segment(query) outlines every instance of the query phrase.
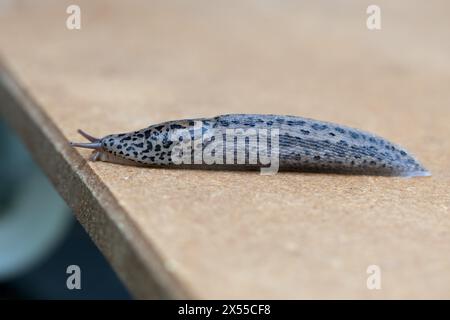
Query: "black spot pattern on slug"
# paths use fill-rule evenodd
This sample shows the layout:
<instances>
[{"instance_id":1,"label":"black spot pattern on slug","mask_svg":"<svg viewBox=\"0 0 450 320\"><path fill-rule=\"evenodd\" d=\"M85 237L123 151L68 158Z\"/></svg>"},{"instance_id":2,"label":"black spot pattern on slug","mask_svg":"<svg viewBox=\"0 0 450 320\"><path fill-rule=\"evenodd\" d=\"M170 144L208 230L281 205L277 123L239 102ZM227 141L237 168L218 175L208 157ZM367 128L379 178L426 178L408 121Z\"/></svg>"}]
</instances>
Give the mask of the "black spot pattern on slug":
<instances>
[{"instance_id":1,"label":"black spot pattern on slug","mask_svg":"<svg viewBox=\"0 0 450 320\"><path fill-rule=\"evenodd\" d=\"M185 126L178 124L171 124L170 127L171 130L178 129L182 129L186 128Z\"/></svg>"},{"instance_id":2,"label":"black spot pattern on slug","mask_svg":"<svg viewBox=\"0 0 450 320\"><path fill-rule=\"evenodd\" d=\"M326 130L328 127L328 126L323 124L317 123L313 123L311 126L312 129L322 131L322 130Z\"/></svg>"},{"instance_id":3,"label":"black spot pattern on slug","mask_svg":"<svg viewBox=\"0 0 450 320\"><path fill-rule=\"evenodd\" d=\"M307 123L305 121L301 120L290 120L286 121L287 125L292 126L303 126Z\"/></svg>"},{"instance_id":4,"label":"black spot pattern on slug","mask_svg":"<svg viewBox=\"0 0 450 320\"><path fill-rule=\"evenodd\" d=\"M203 151L213 141L210 137L224 136L227 129L260 130L279 130L279 150L280 169L314 170L359 173L365 173L391 175L415 175L426 174L426 170L405 150L380 137L355 129L330 123L292 116L231 114L207 119L191 119L174 121L158 124L133 132L125 134L109 135L102 140L102 148L109 153L139 163L150 165L173 165L171 157L175 146L182 146L193 147ZM201 133L209 138L198 144L193 144L194 134L194 125L198 120L202 123ZM233 145L235 155L239 152L248 151L248 142L243 146ZM184 130L187 136L171 135ZM226 138L224 140L223 151L225 151ZM216 154L217 150L212 153Z\"/></svg>"},{"instance_id":5,"label":"black spot pattern on slug","mask_svg":"<svg viewBox=\"0 0 450 320\"><path fill-rule=\"evenodd\" d=\"M353 131L351 131L349 132L351 137L354 139L358 139L360 138L359 134Z\"/></svg>"}]
</instances>

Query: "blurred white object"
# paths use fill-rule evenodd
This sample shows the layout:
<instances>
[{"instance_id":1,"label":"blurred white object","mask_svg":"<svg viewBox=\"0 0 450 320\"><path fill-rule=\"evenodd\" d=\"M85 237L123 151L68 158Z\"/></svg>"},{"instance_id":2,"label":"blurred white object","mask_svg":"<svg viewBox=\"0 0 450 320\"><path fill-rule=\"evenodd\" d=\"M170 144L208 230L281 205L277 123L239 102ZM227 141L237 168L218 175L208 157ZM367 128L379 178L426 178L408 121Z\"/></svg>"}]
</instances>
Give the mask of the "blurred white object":
<instances>
[{"instance_id":1,"label":"blurred white object","mask_svg":"<svg viewBox=\"0 0 450 320\"><path fill-rule=\"evenodd\" d=\"M0 216L0 281L9 279L24 273L47 257L60 242L68 231L73 219L65 203L56 193L46 178L39 170L34 170L27 179L23 180L7 210L2 212Z\"/></svg>"}]
</instances>

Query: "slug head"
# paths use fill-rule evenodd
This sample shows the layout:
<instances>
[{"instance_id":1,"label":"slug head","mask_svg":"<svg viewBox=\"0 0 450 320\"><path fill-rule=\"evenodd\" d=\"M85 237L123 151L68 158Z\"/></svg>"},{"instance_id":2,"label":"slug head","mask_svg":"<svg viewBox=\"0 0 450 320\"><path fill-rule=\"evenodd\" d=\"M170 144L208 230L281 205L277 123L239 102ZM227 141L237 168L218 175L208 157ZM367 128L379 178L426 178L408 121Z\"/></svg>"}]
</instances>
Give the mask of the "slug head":
<instances>
[{"instance_id":1,"label":"slug head","mask_svg":"<svg viewBox=\"0 0 450 320\"><path fill-rule=\"evenodd\" d=\"M127 157L125 157L123 151L122 153L120 149L122 148L120 144L114 143L117 141L118 137L122 138L130 134L110 135L106 136L102 138L98 138L94 137L79 129L77 132L89 141L88 143L69 142L71 146L90 149L94 150L89 160L95 161L99 160L108 162L131 165L138 165L140 164Z\"/></svg>"}]
</instances>

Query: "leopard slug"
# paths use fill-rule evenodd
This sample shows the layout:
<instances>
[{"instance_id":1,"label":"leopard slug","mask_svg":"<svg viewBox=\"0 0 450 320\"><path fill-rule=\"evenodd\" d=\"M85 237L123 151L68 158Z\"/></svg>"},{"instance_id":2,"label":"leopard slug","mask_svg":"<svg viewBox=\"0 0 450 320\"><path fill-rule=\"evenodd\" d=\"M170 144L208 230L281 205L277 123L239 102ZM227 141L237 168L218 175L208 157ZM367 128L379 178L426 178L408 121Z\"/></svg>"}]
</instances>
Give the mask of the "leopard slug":
<instances>
[{"instance_id":1,"label":"leopard slug","mask_svg":"<svg viewBox=\"0 0 450 320\"><path fill-rule=\"evenodd\" d=\"M249 114L230 114L209 118L177 120L156 124L134 132L108 135L102 138L96 138L80 130L78 132L90 142L86 143L71 143L71 146L94 149L91 159L117 163L146 166L183 167L189 166L204 169L250 169L263 167L262 161L251 162L249 152L256 150L251 141L258 144L270 136L267 146L267 155L277 155L279 170L393 176L429 176L430 174L411 154L401 147L373 134L338 124L293 116ZM194 156L190 153L183 164L174 156L177 145L180 150L180 144L184 146L189 145L194 152ZM199 150L205 152L207 148L215 161L195 158L195 151ZM245 139L233 137L227 139L232 131L244 133ZM201 139L200 143L195 143L195 132L200 132ZM258 131L265 132L253 139L251 135ZM239 154L244 154L239 162L235 161ZM277 142L271 133L277 131ZM228 143L232 144L232 149L228 149ZM272 151L277 144L277 152ZM225 156L233 158L231 162Z\"/></svg>"}]
</instances>

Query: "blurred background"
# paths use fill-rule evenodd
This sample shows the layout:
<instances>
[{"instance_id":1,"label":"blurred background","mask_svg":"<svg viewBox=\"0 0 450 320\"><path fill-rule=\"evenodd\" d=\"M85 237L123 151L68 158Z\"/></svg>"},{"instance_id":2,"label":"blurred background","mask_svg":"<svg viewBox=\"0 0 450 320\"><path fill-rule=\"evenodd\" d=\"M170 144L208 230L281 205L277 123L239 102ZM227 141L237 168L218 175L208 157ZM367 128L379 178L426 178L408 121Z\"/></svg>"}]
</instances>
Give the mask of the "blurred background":
<instances>
[{"instance_id":1,"label":"blurred background","mask_svg":"<svg viewBox=\"0 0 450 320\"><path fill-rule=\"evenodd\" d=\"M129 299L130 295L97 248L43 173L33 161L21 142L0 117L0 144L3 148L0 156L0 299ZM79 265L82 274L81 289L67 290L66 281L71 274L65 273L69 265Z\"/></svg>"}]
</instances>

